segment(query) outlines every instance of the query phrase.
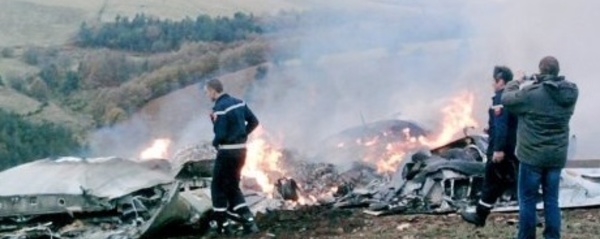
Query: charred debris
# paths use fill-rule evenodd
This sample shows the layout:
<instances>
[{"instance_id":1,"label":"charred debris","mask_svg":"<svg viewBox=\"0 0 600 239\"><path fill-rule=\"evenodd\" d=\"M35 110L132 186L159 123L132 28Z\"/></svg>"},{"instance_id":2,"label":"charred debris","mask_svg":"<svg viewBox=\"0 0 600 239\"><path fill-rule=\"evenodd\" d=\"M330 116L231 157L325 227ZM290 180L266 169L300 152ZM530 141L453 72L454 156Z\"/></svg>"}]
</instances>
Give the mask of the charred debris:
<instances>
[{"instance_id":1,"label":"charred debris","mask_svg":"<svg viewBox=\"0 0 600 239\"><path fill-rule=\"evenodd\" d=\"M0 172L0 238L99 238L123 239L136 238L148 238L173 228L186 227L204 227L211 212L211 205L209 188L216 151L208 144L190 146L180 150L168 160L162 159L141 161L114 157L89 159L69 157L39 160ZM486 161L487 139L485 135L467 134L442 146L431 149L418 148L407 153L393 171L380 172L372 163L361 161L365 153L373 153L373 150L365 150L365 143L374 138L381 139L367 146L379 153L390 142L401 142L428 133L412 122L394 120L375 123L347 130L326 140L322 151L313 158L309 158L296 151L283 150L279 166L286 169L287 173L267 172L273 183L273 192L265 192L255 180L246 178L241 182L248 204L254 212L266 214L278 210L293 210L317 205L334 209L361 208L365 213L376 216L395 214L434 213L448 213L460 210L470 210L478 199ZM561 208L600 205L600 172L580 169L565 169L561 181ZM495 211L509 211L518 209L513 191L508 191L497 203ZM340 167L339 160L345 160L347 167Z\"/></svg>"}]
</instances>

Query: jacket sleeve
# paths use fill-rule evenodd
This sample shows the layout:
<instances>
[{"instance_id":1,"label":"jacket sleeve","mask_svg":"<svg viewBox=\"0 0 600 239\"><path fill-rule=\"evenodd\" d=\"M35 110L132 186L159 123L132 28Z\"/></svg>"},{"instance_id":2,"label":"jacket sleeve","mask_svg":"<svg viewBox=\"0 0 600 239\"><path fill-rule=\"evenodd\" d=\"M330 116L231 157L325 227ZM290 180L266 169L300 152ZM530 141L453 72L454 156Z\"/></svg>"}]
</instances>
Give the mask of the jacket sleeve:
<instances>
[{"instance_id":1,"label":"jacket sleeve","mask_svg":"<svg viewBox=\"0 0 600 239\"><path fill-rule=\"evenodd\" d=\"M215 114L214 117L214 132L215 136L213 140L212 145L215 147L217 147L224 142L227 136L227 119L225 114Z\"/></svg>"},{"instance_id":2,"label":"jacket sleeve","mask_svg":"<svg viewBox=\"0 0 600 239\"><path fill-rule=\"evenodd\" d=\"M245 108L245 119L247 123L246 126L246 134L248 135L253 131L254 131L259 124L259 122L257 118L247 105Z\"/></svg>"},{"instance_id":3,"label":"jacket sleeve","mask_svg":"<svg viewBox=\"0 0 600 239\"><path fill-rule=\"evenodd\" d=\"M508 137L507 138L508 132L508 112L502 108L498 108L499 113L494 114L494 123L493 121L494 127L494 152L505 151L507 143Z\"/></svg>"},{"instance_id":4,"label":"jacket sleeve","mask_svg":"<svg viewBox=\"0 0 600 239\"><path fill-rule=\"evenodd\" d=\"M524 112L524 106L526 103L526 98L525 91L520 89L520 83L517 81L510 81L506 86L501 98L501 102L504 107L515 114L520 114Z\"/></svg>"}]
</instances>

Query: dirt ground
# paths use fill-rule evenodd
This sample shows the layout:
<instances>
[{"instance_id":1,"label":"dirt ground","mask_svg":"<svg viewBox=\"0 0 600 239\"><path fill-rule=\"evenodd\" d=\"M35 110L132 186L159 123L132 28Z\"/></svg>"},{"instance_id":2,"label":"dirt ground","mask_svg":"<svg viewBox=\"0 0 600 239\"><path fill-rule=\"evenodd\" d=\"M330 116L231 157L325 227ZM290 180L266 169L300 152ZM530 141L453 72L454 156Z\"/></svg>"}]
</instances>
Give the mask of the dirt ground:
<instances>
[{"instance_id":1,"label":"dirt ground","mask_svg":"<svg viewBox=\"0 0 600 239\"><path fill-rule=\"evenodd\" d=\"M262 231L259 235L248 236L243 238L288 238L292 239L329 238L398 238L402 239L431 238L515 238L517 227L517 213L493 213L490 217L485 228L477 228L462 221L459 215L455 214L435 215L391 215L378 217L365 214L361 209L349 209L343 210L324 207L309 207L295 211L280 211L257 215L258 224ZM587 208L584 209L563 210L563 220L562 235L564 239L587 238L600 238L600 208ZM184 236L175 238L180 239L202 238L199 236ZM541 237L542 227L538 227L538 239Z\"/></svg>"}]
</instances>

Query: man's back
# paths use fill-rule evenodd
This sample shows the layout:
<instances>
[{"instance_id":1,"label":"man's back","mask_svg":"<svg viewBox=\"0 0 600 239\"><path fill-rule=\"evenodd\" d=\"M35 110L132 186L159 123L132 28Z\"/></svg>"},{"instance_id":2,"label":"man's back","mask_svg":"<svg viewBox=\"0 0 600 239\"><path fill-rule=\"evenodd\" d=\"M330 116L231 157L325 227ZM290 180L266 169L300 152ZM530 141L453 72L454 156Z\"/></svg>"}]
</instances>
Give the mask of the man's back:
<instances>
[{"instance_id":1,"label":"man's back","mask_svg":"<svg viewBox=\"0 0 600 239\"><path fill-rule=\"evenodd\" d=\"M214 120L214 128L215 138L213 142L214 146L234 144L242 144L246 142L248 134L250 134L258 125L258 120L252 112L244 102L228 95L229 94L223 94L217 99L213 108Z\"/></svg>"},{"instance_id":2,"label":"man's back","mask_svg":"<svg viewBox=\"0 0 600 239\"><path fill-rule=\"evenodd\" d=\"M575 105L578 95L578 91L577 86L573 83L565 80L563 76L544 75L540 75L535 83L524 87L520 92L516 92L515 87L519 88L518 84L512 84L507 87L510 93L503 95L503 102L508 109L516 113L519 117L518 134L519 141L516 152L520 160L529 164L541 167L564 167L567 155L569 138L569 122L574 111Z\"/></svg>"}]
</instances>

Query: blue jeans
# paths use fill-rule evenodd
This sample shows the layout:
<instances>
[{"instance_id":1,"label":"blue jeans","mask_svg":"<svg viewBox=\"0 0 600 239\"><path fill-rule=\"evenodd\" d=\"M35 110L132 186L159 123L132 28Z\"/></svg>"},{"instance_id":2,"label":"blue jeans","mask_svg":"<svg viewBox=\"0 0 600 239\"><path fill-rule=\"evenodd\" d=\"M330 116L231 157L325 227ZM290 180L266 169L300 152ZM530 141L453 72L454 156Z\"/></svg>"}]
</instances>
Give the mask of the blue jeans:
<instances>
[{"instance_id":1,"label":"blue jeans","mask_svg":"<svg viewBox=\"0 0 600 239\"><path fill-rule=\"evenodd\" d=\"M520 163L518 178L519 220L519 226L518 239L536 239L536 207L540 185L542 186L544 208L545 226L543 234L545 239L556 239L560 238L561 219L561 214L558 202L560 177L562 168L544 168L538 167L524 163Z\"/></svg>"}]
</instances>

